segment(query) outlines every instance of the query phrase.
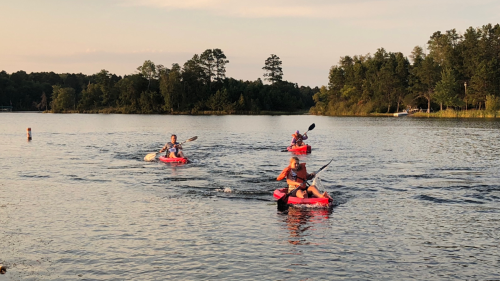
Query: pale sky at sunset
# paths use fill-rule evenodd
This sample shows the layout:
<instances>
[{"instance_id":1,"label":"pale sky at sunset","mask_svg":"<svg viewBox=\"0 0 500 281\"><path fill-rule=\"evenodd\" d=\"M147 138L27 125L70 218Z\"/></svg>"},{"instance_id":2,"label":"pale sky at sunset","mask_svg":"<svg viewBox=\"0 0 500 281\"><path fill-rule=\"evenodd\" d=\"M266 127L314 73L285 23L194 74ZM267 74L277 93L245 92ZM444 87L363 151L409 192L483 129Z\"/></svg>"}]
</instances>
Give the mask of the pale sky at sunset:
<instances>
[{"instance_id":1,"label":"pale sky at sunset","mask_svg":"<svg viewBox=\"0 0 500 281\"><path fill-rule=\"evenodd\" d=\"M408 56L415 45L424 46L434 31L444 31L454 28L461 34L469 27L479 27L488 23L497 24L500 19L500 0L421 0L417 1L393 0L172 0L0 0L0 69L10 73L22 70L29 72L53 71L57 73L76 73L93 74L105 69L118 75L132 74L146 59L170 67L173 62L182 65L195 54L201 54L205 49L221 48L230 62L226 67L228 77L252 81L262 77L264 62L272 53L278 55L283 62L284 80L312 87L327 84L329 67L337 64L341 56L374 53L380 46L391 52L401 52Z\"/></svg>"}]
</instances>

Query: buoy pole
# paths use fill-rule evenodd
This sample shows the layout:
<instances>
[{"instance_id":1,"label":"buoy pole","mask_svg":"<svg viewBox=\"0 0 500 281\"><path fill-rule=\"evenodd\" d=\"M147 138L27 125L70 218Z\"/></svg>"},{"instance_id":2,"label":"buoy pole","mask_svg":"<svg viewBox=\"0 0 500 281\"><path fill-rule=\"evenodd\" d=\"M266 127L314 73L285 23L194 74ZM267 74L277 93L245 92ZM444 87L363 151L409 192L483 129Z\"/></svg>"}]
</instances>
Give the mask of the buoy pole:
<instances>
[{"instance_id":1,"label":"buoy pole","mask_svg":"<svg viewBox=\"0 0 500 281\"><path fill-rule=\"evenodd\" d=\"M27 128L27 139L28 141L32 140L32 137L31 128Z\"/></svg>"}]
</instances>

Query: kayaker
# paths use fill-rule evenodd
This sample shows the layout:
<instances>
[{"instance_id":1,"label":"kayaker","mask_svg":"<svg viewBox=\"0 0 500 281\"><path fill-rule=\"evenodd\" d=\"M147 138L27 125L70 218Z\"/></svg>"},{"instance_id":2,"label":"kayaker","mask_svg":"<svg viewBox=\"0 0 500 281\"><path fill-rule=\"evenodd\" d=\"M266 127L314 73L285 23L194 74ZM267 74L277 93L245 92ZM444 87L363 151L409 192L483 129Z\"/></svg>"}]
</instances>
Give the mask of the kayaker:
<instances>
[{"instance_id":1,"label":"kayaker","mask_svg":"<svg viewBox=\"0 0 500 281\"><path fill-rule=\"evenodd\" d=\"M171 142L168 142L160 151L160 153L165 151L168 150L168 152L165 156L169 158L185 158L182 151L182 146L177 141L177 136L174 134L172 134L171 137Z\"/></svg>"},{"instance_id":2,"label":"kayaker","mask_svg":"<svg viewBox=\"0 0 500 281\"><path fill-rule=\"evenodd\" d=\"M297 130L293 135L292 133L292 138L290 146L291 148L295 148L300 147L304 145L303 140L307 140L308 138L307 133L303 134L303 135L299 133L299 130Z\"/></svg>"},{"instance_id":3,"label":"kayaker","mask_svg":"<svg viewBox=\"0 0 500 281\"><path fill-rule=\"evenodd\" d=\"M287 179L288 189L288 193L293 192L289 195L293 197L304 198L309 198L313 197L320 198L328 198L333 201L333 199L327 192L321 193L318 190L315 185L307 186L306 180L312 179L314 177L315 173L308 174L306 168L306 164L304 163L301 164L297 156L290 159L290 165L286 168L285 168L277 179L281 180L285 178Z\"/></svg>"}]
</instances>

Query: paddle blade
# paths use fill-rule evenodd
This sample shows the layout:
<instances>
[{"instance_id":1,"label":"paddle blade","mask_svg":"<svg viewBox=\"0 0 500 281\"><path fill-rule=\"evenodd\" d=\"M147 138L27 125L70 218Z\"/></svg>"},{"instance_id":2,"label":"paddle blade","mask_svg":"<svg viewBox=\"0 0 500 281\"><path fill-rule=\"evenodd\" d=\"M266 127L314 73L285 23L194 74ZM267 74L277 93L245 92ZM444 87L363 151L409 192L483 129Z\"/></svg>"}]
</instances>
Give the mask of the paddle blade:
<instances>
[{"instance_id":1,"label":"paddle blade","mask_svg":"<svg viewBox=\"0 0 500 281\"><path fill-rule=\"evenodd\" d=\"M278 198L277 204L277 208L279 211L283 211L287 210L289 206L288 205L288 200L289 194L288 194L286 195L285 195L279 199Z\"/></svg>"},{"instance_id":2,"label":"paddle blade","mask_svg":"<svg viewBox=\"0 0 500 281\"><path fill-rule=\"evenodd\" d=\"M144 157L144 161L151 161L155 160L157 153L157 152L148 154Z\"/></svg>"},{"instance_id":3,"label":"paddle blade","mask_svg":"<svg viewBox=\"0 0 500 281\"><path fill-rule=\"evenodd\" d=\"M197 139L199 137L195 136L183 142L184 143L193 141Z\"/></svg>"},{"instance_id":4,"label":"paddle blade","mask_svg":"<svg viewBox=\"0 0 500 281\"><path fill-rule=\"evenodd\" d=\"M310 131L314 129L315 128L315 124L313 122L313 124L309 126L308 131Z\"/></svg>"}]
</instances>

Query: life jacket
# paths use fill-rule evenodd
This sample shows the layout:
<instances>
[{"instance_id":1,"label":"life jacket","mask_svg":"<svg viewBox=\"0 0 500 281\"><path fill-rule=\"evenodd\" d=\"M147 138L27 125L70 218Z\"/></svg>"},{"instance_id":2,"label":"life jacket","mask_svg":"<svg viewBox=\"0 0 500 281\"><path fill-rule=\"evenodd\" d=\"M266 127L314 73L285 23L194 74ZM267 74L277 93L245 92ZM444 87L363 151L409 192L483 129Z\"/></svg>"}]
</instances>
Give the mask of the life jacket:
<instances>
[{"instance_id":1,"label":"life jacket","mask_svg":"<svg viewBox=\"0 0 500 281\"><path fill-rule=\"evenodd\" d=\"M296 141L300 139L301 141L303 137L303 135L299 134L294 134L296 133L292 134L292 136Z\"/></svg>"},{"instance_id":2,"label":"life jacket","mask_svg":"<svg viewBox=\"0 0 500 281\"><path fill-rule=\"evenodd\" d=\"M299 164L301 168L296 172L297 174L297 182L302 182L307 178L306 163L302 163L300 164ZM291 170L291 169L290 165L283 170L277 178L278 181L285 179L288 175Z\"/></svg>"}]
</instances>

